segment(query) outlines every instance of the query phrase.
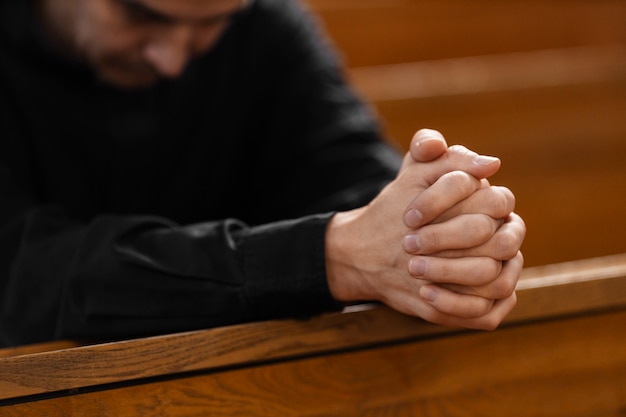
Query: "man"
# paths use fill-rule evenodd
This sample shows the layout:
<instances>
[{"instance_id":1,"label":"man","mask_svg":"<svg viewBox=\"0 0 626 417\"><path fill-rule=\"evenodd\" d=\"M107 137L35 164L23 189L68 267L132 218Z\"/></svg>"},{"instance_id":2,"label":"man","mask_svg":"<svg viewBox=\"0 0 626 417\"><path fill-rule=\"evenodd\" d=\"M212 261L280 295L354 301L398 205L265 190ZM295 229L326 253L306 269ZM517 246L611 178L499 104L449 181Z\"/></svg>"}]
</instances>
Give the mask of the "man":
<instances>
[{"instance_id":1,"label":"man","mask_svg":"<svg viewBox=\"0 0 626 417\"><path fill-rule=\"evenodd\" d=\"M308 15L292 0L0 0L0 128L2 132L0 234L0 338L5 346L69 337L121 338L280 317L303 316L341 309L346 303L378 299L400 311L446 325L493 329L515 304L514 288L522 267L520 248L525 232L523 221L513 213L514 198L508 190L490 186L485 179L499 169L499 160L447 145L439 132L423 130L417 134L397 176L400 158L382 139L373 117L342 80L341 68Z\"/></svg>"}]
</instances>

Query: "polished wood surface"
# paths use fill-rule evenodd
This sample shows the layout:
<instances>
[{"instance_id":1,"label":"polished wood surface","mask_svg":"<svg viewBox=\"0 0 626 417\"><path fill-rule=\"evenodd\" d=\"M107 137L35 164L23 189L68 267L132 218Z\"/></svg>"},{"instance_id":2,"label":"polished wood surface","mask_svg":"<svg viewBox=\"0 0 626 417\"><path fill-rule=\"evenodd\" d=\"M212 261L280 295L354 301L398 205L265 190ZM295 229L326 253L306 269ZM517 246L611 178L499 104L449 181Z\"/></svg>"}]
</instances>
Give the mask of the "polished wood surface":
<instances>
[{"instance_id":1,"label":"polished wood surface","mask_svg":"<svg viewBox=\"0 0 626 417\"><path fill-rule=\"evenodd\" d=\"M526 269L518 287L519 304L500 329L491 333L449 329L407 317L376 305L357 306L343 313L324 315L306 321L288 320L257 323L143 339L33 353L26 346L22 355L17 348L0 360L0 416L54 416L79 415L123 416L191 416L206 413L218 416L238 415L255 416L288 415L315 416L346 415L408 416L423 413L440 416L483 415L617 416L626 406L626 278L626 255L608 257Z\"/></svg>"},{"instance_id":2,"label":"polished wood surface","mask_svg":"<svg viewBox=\"0 0 626 417\"><path fill-rule=\"evenodd\" d=\"M621 329L626 319L626 311L617 313L590 315L562 321L551 321L525 326L507 328L495 333L465 334L325 356L310 357L299 360L149 382L144 384L100 390L0 408L3 417L88 415L99 416L265 416L474 416L564 416L620 417L626 405L626 363L623 350L626 336Z\"/></svg>"}]
</instances>

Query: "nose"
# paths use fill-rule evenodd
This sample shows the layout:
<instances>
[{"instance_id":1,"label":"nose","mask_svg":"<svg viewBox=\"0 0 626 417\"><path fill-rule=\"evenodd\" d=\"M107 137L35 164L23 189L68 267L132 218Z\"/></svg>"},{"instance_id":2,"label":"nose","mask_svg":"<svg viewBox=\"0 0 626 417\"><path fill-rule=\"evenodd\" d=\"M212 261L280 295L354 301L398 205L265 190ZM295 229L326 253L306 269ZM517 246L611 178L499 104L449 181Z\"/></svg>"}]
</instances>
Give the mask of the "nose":
<instances>
[{"instance_id":1,"label":"nose","mask_svg":"<svg viewBox=\"0 0 626 417\"><path fill-rule=\"evenodd\" d=\"M184 70L193 53L193 27L182 25L178 25L165 29L151 38L144 46L143 53L145 59L159 75L168 78L173 78L179 76Z\"/></svg>"}]
</instances>

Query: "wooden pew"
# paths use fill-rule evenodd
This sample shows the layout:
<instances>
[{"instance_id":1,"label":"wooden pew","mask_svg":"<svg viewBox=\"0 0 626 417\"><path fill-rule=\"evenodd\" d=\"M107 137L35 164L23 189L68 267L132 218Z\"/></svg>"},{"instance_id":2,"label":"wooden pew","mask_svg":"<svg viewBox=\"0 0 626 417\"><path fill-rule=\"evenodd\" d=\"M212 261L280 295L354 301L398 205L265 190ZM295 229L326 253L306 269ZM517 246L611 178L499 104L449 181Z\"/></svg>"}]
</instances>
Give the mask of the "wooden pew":
<instances>
[{"instance_id":1,"label":"wooden pew","mask_svg":"<svg viewBox=\"0 0 626 417\"><path fill-rule=\"evenodd\" d=\"M441 130L450 143L460 143L479 152L500 156L504 166L491 182L506 185L517 195L517 210L527 222L528 233L523 249L527 267L626 252L626 100L626 2L609 0L568 2L557 1L487 2L460 0L442 2L434 0L309 0L310 6L320 17L335 44L345 57L349 78L380 115L388 136L404 151L414 132L423 126Z\"/></svg>"},{"instance_id":2,"label":"wooden pew","mask_svg":"<svg viewBox=\"0 0 626 417\"><path fill-rule=\"evenodd\" d=\"M271 321L98 345L72 347L69 341L58 350L46 351L43 345L14 349L0 353L0 415L4 417L106 416L125 417L166 416L432 416L572 416L617 417L626 409L626 254L526 269L518 286L519 304L500 329L493 332L465 331L435 326L376 305L357 306L342 313L325 315L306 320Z\"/></svg>"},{"instance_id":3,"label":"wooden pew","mask_svg":"<svg viewBox=\"0 0 626 417\"><path fill-rule=\"evenodd\" d=\"M514 2L503 2L460 0L449 0L444 2L437 0L304 0L313 11L319 15L324 26L340 49L349 67L359 67L451 58L500 54L515 52L565 48L587 45L600 45L626 42L626 29L624 23L626 5L620 0L567 1L557 0L530 0Z\"/></svg>"}]
</instances>

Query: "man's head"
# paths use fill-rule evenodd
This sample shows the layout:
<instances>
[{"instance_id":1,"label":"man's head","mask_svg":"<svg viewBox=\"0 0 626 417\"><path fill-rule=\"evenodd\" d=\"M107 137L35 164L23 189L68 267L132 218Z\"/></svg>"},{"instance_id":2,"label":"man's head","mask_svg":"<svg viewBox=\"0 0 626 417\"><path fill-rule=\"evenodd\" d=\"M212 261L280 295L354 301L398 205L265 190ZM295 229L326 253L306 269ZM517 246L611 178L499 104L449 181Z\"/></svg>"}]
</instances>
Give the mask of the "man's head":
<instances>
[{"instance_id":1,"label":"man's head","mask_svg":"<svg viewBox=\"0 0 626 417\"><path fill-rule=\"evenodd\" d=\"M91 67L103 81L123 88L138 88L150 86L161 78L172 78L181 74L190 59L211 49L236 14L246 7L250 0L40 0L40 15L44 25L53 40L66 52L76 57Z\"/></svg>"}]
</instances>

